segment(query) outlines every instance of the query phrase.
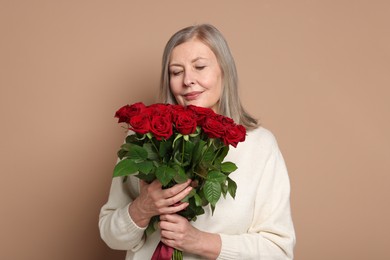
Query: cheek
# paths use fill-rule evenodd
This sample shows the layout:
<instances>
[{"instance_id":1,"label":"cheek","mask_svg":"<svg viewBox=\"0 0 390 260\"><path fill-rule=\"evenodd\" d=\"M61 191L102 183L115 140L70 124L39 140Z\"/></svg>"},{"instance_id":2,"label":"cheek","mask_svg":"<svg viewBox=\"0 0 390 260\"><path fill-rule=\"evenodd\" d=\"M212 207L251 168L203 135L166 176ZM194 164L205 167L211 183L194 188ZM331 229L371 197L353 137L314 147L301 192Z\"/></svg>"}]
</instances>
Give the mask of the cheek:
<instances>
[{"instance_id":1,"label":"cheek","mask_svg":"<svg viewBox=\"0 0 390 260\"><path fill-rule=\"evenodd\" d=\"M183 103L183 101L180 94L179 95L180 91L180 88L179 88L174 84L171 83L170 86L170 90L177 103L181 105L185 105Z\"/></svg>"},{"instance_id":2,"label":"cheek","mask_svg":"<svg viewBox=\"0 0 390 260\"><path fill-rule=\"evenodd\" d=\"M208 88L214 92L218 92L221 90L222 82L221 75L220 71L211 71L204 79L204 84L207 85Z\"/></svg>"},{"instance_id":3,"label":"cheek","mask_svg":"<svg viewBox=\"0 0 390 260\"><path fill-rule=\"evenodd\" d=\"M222 91L222 82L220 78L212 78L208 83L209 90L215 95L220 95Z\"/></svg>"},{"instance_id":4,"label":"cheek","mask_svg":"<svg viewBox=\"0 0 390 260\"><path fill-rule=\"evenodd\" d=\"M177 95L178 94L180 89L179 88L177 82L176 82L173 80L171 80L170 83L170 91L171 91L173 95Z\"/></svg>"}]
</instances>

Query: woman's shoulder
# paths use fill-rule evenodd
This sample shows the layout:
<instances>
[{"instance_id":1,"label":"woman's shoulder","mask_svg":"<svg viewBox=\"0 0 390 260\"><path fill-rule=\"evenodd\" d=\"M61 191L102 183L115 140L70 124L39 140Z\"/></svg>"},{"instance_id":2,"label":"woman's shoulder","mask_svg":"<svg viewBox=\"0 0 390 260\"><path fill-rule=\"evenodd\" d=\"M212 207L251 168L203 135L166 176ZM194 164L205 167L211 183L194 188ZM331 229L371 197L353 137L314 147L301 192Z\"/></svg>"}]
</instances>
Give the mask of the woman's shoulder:
<instances>
[{"instance_id":1,"label":"woman's shoulder","mask_svg":"<svg viewBox=\"0 0 390 260\"><path fill-rule=\"evenodd\" d=\"M267 148L277 147L277 141L275 135L268 129L262 126L260 126L256 128L248 131L247 134L246 138L246 142L256 144L254 145L259 145L263 147L269 147Z\"/></svg>"}]
</instances>

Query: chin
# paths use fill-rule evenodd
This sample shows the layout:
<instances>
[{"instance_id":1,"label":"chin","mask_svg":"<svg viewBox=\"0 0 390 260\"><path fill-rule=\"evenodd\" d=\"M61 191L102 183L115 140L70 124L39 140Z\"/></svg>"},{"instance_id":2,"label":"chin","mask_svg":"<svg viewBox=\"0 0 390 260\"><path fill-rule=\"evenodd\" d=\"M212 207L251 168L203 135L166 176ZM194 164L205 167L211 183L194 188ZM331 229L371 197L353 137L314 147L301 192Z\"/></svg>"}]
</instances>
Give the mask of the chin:
<instances>
[{"instance_id":1,"label":"chin","mask_svg":"<svg viewBox=\"0 0 390 260\"><path fill-rule=\"evenodd\" d=\"M193 102L187 102L187 105L192 105L200 107L208 107L206 106L200 102L195 102L191 101Z\"/></svg>"}]
</instances>

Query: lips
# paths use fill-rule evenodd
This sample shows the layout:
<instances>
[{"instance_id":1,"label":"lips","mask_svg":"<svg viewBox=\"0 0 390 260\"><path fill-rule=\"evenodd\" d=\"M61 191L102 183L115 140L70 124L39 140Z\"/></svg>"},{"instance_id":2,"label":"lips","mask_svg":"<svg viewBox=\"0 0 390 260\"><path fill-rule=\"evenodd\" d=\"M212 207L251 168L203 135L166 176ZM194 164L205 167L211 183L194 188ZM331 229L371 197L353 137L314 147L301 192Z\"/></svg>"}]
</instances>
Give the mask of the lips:
<instances>
[{"instance_id":1,"label":"lips","mask_svg":"<svg viewBox=\"0 0 390 260\"><path fill-rule=\"evenodd\" d=\"M195 100L203 93L200 91L193 91L195 92L191 92L183 95L184 99L188 101Z\"/></svg>"}]
</instances>

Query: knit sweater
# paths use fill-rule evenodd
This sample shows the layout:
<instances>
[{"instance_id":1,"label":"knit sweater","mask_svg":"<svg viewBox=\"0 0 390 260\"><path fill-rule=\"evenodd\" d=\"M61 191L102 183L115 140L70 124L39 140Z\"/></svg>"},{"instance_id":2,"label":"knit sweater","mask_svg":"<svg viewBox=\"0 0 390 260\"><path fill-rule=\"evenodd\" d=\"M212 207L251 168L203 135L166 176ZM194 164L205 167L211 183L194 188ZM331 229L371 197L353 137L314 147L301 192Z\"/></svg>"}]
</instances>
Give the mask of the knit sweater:
<instances>
[{"instance_id":1,"label":"knit sweater","mask_svg":"<svg viewBox=\"0 0 390 260\"><path fill-rule=\"evenodd\" d=\"M238 144L237 148L231 147L225 161L234 162L239 168L229 175L237 184L237 190L235 200L227 194L226 198L221 197L217 204L213 216L210 207L205 207L205 214L199 216L192 225L200 230L219 234L222 242L221 251L217 260L230 259L258 259L262 260L287 259L293 259L293 250L295 243L295 234L290 211L290 183L284 160L272 133L264 128L260 127L247 133L246 140ZM141 260L150 259L160 239L159 230L146 238L144 234L144 229L136 225L131 218L128 211L129 206L139 193L139 183L137 177L130 177L124 184L121 178L113 178L108 201L101 209L99 220L100 235L108 246L114 249L127 250L126 260ZM184 253L184 260L201 259L201 257Z\"/></svg>"}]
</instances>

